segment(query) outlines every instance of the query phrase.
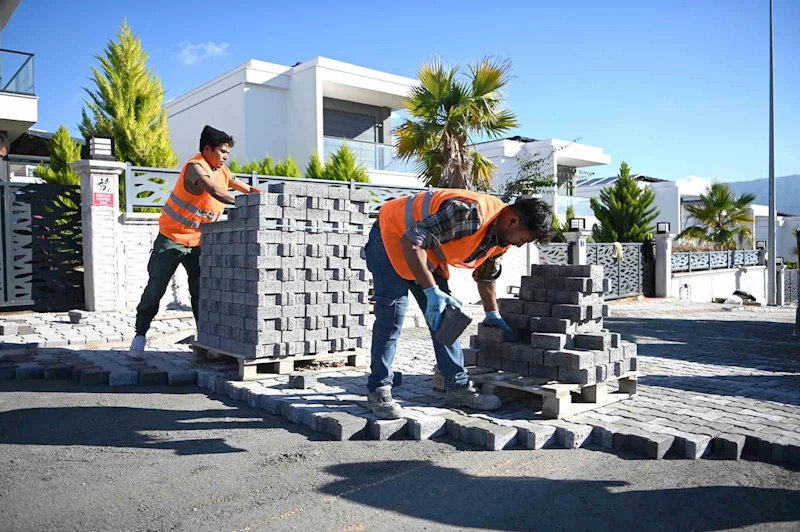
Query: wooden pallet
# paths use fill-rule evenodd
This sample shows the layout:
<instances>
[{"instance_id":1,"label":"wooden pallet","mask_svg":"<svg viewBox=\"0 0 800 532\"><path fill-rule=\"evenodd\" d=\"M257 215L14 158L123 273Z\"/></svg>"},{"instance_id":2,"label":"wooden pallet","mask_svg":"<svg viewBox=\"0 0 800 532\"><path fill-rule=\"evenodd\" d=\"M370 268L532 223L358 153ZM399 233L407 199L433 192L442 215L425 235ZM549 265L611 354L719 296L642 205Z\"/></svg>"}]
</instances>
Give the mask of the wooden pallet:
<instances>
[{"instance_id":1,"label":"wooden pallet","mask_svg":"<svg viewBox=\"0 0 800 532\"><path fill-rule=\"evenodd\" d=\"M527 376L480 367L468 367L470 378L475 384L480 386L483 393L495 394L505 400L515 400L533 395L543 398L542 416L556 419L576 415L609 404L632 397L636 395L638 372L630 372L604 382L588 386L583 386L576 384L564 384L535 377ZM434 376L433 386L435 391L444 391L443 380L437 370ZM620 388L615 392L609 391L608 384L616 380Z\"/></svg>"},{"instance_id":2,"label":"wooden pallet","mask_svg":"<svg viewBox=\"0 0 800 532\"><path fill-rule=\"evenodd\" d=\"M368 360L366 351L362 349L335 353L324 353L300 355L278 358L261 358L253 359L234 353L195 342L192 346L196 358L203 361L221 357L228 357L238 359L238 378L243 381L256 380L276 374L288 374L296 370L298 363L309 362L319 362L340 361L346 358L346 365L353 367L363 367L367 365Z\"/></svg>"}]
</instances>

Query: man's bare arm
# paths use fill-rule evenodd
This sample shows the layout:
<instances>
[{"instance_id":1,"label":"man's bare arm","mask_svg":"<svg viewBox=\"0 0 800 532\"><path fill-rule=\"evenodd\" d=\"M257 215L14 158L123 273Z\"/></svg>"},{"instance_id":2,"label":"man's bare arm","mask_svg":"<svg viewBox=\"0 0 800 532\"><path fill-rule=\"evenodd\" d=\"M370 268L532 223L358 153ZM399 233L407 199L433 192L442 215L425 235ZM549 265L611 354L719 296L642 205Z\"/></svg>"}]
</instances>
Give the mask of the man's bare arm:
<instances>
[{"instance_id":1,"label":"man's bare arm","mask_svg":"<svg viewBox=\"0 0 800 532\"><path fill-rule=\"evenodd\" d=\"M235 197L225 188L218 184L207 175L203 175L200 179L197 180L197 185L202 189L207 192L213 197L223 203L231 205L235 204Z\"/></svg>"},{"instance_id":2,"label":"man's bare arm","mask_svg":"<svg viewBox=\"0 0 800 532\"><path fill-rule=\"evenodd\" d=\"M489 282L477 281L477 286L485 312L497 311L498 307L496 299L496 286L494 282Z\"/></svg>"}]
</instances>

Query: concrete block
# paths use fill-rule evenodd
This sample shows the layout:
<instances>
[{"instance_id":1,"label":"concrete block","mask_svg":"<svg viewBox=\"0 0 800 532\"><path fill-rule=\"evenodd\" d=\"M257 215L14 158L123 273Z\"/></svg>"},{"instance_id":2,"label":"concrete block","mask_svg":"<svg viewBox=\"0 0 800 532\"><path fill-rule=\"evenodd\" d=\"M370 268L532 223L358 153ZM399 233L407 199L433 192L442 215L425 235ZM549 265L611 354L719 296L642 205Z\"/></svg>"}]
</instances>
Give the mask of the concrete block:
<instances>
[{"instance_id":1,"label":"concrete block","mask_svg":"<svg viewBox=\"0 0 800 532\"><path fill-rule=\"evenodd\" d=\"M529 368L528 375L531 376L538 377L543 379L554 380L558 380L558 368L554 366L548 366L532 364L529 364Z\"/></svg>"},{"instance_id":2,"label":"concrete block","mask_svg":"<svg viewBox=\"0 0 800 532\"><path fill-rule=\"evenodd\" d=\"M531 346L538 348L550 350L561 350L566 346L567 338L567 334L553 333L532 333L530 336L530 340Z\"/></svg>"},{"instance_id":3,"label":"concrete block","mask_svg":"<svg viewBox=\"0 0 800 532\"><path fill-rule=\"evenodd\" d=\"M575 277L564 277L560 289L567 291L573 291L586 294L591 292L592 284L591 279Z\"/></svg>"},{"instance_id":4,"label":"concrete block","mask_svg":"<svg viewBox=\"0 0 800 532\"><path fill-rule=\"evenodd\" d=\"M593 265L560 265L559 275L563 277L575 277L598 278L602 279L604 275L604 270L603 266Z\"/></svg>"},{"instance_id":5,"label":"concrete block","mask_svg":"<svg viewBox=\"0 0 800 532\"><path fill-rule=\"evenodd\" d=\"M586 307L581 305L553 304L551 310L551 316L554 318L568 319L574 321L580 321L586 319Z\"/></svg>"},{"instance_id":6,"label":"concrete block","mask_svg":"<svg viewBox=\"0 0 800 532\"><path fill-rule=\"evenodd\" d=\"M795 465L800 465L800 438L795 438L787 436L780 436L774 439L771 446L771 460L778 463L789 463Z\"/></svg>"},{"instance_id":7,"label":"concrete block","mask_svg":"<svg viewBox=\"0 0 800 532\"><path fill-rule=\"evenodd\" d=\"M477 365L478 360L478 356L479 350L472 348L464 348L463 350L464 358L464 362L465 366L473 366Z\"/></svg>"},{"instance_id":8,"label":"concrete block","mask_svg":"<svg viewBox=\"0 0 800 532\"><path fill-rule=\"evenodd\" d=\"M109 386L133 386L138 384L139 378L138 372L134 371L113 371L109 373Z\"/></svg>"},{"instance_id":9,"label":"concrete block","mask_svg":"<svg viewBox=\"0 0 800 532\"><path fill-rule=\"evenodd\" d=\"M711 444L712 440L710 436L702 434L693 434L679 430L673 427L661 427L656 432L668 434L675 438L672 449L678 456L685 458L694 460L699 459L709 454L712 448Z\"/></svg>"},{"instance_id":10,"label":"concrete block","mask_svg":"<svg viewBox=\"0 0 800 532\"><path fill-rule=\"evenodd\" d=\"M18 323L11 322L5 321L7 322L0 322L0 335L7 336L13 336L18 334Z\"/></svg>"},{"instance_id":11,"label":"concrete block","mask_svg":"<svg viewBox=\"0 0 800 532\"><path fill-rule=\"evenodd\" d=\"M504 320L510 327L526 332L528 331L530 323L530 317L526 314L513 314L507 313L502 315Z\"/></svg>"},{"instance_id":12,"label":"concrete block","mask_svg":"<svg viewBox=\"0 0 800 532\"><path fill-rule=\"evenodd\" d=\"M586 369L574 369L563 367L558 367L558 380L563 383L585 385L591 385L596 383L596 372L594 368Z\"/></svg>"},{"instance_id":13,"label":"concrete block","mask_svg":"<svg viewBox=\"0 0 800 532\"><path fill-rule=\"evenodd\" d=\"M637 345L633 343L625 341L621 341L621 345L623 352L623 358L629 358L637 356L638 350Z\"/></svg>"},{"instance_id":14,"label":"concrete block","mask_svg":"<svg viewBox=\"0 0 800 532\"><path fill-rule=\"evenodd\" d=\"M371 439L384 441L391 439L405 439L408 435L408 419L404 418L392 420L377 419L369 421L369 431Z\"/></svg>"},{"instance_id":15,"label":"concrete block","mask_svg":"<svg viewBox=\"0 0 800 532\"><path fill-rule=\"evenodd\" d=\"M551 277L560 275L560 271L561 265L555 265L542 264L538 265L531 265L531 275L534 276Z\"/></svg>"},{"instance_id":16,"label":"concrete block","mask_svg":"<svg viewBox=\"0 0 800 532\"><path fill-rule=\"evenodd\" d=\"M504 338L504 331L497 327L488 326L480 323L478 325L478 335L481 340L496 342L502 342Z\"/></svg>"},{"instance_id":17,"label":"concrete block","mask_svg":"<svg viewBox=\"0 0 800 532\"><path fill-rule=\"evenodd\" d=\"M611 346L611 335L607 333L598 332L600 333L580 334L575 335L574 342L575 347L580 349L603 350L608 350Z\"/></svg>"},{"instance_id":18,"label":"concrete block","mask_svg":"<svg viewBox=\"0 0 800 532\"><path fill-rule=\"evenodd\" d=\"M584 351L563 349L561 350L546 350L544 353L544 364L548 366L557 366L577 370L581 370L591 368L596 365L594 352L590 351Z\"/></svg>"},{"instance_id":19,"label":"concrete block","mask_svg":"<svg viewBox=\"0 0 800 532\"><path fill-rule=\"evenodd\" d=\"M630 452L648 457L654 459L662 459L674 443L675 437L669 434L649 432L635 428L629 427L625 427L614 435L614 448L618 450Z\"/></svg>"},{"instance_id":20,"label":"concrete block","mask_svg":"<svg viewBox=\"0 0 800 532\"><path fill-rule=\"evenodd\" d=\"M544 277L544 284L543 288L546 288L552 290L565 290L565 284L564 282L566 278L556 277Z\"/></svg>"},{"instance_id":21,"label":"concrete block","mask_svg":"<svg viewBox=\"0 0 800 532\"><path fill-rule=\"evenodd\" d=\"M445 309L440 326L434 334L434 338L442 344L446 346L450 346L454 344L463 333L472 321L471 317L464 313L461 309L448 305Z\"/></svg>"},{"instance_id":22,"label":"concrete block","mask_svg":"<svg viewBox=\"0 0 800 532\"><path fill-rule=\"evenodd\" d=\"M16 379L18 380L37 379L44 378L45 374L45 367L39 364L34 362L32 363L19 363L16 367Z\"/></svg>"},{"instance_id":23,"label":"concrete block","mask_svg":"<svg viewBox=\"0 0 800 532\"><path fill-rule=\"evenodd\" d=\"M551 317L551 304L544 302L526 302L524 308L524 314L534 317Z\"/></svg>"},{"instance_id":24,"label":"concrete block","mask_svg":"<svg viewBox=\"0 0 800 532\"><path fill-rule=\"evenodd\" d=\"M317 378L316 374L309 372L297 372L289 375L289 380L288 384L290 388L297 389L307 389L317 384Z\"/></svg>"},{"instance_id":25,"label":"concrete block","mask_svg":"<svg viewBox=\"0 0 800 532\"><path fill-rule=\"evenodd\" d=\"M514 425L517 429L517 443L527 449L536 450L552 446L557 443L556 432L556 427L542 423L528 422L522 421Z\"/></svg>"},{"instance_id":26,"label":"concrete block","mask_svg":"<svg viewBox=\"0 0 800 532\"><path fill-rule=\"evenodd\" d=\"M531 363L541 365L543 361L545 350L543 349L524 344L512 344L510 351L510 361Z\"/></svg>"},{"instance_id":27,"label":"concrete block","mask_svg":"<svg viewBox=\"0 0 800 532\"><path fill-rule=\"evenodd\" d=\"M403 409L402 414L407 420L407 427L408 433L411 439L419 441L441 436L446 433L446 418L437 416L430 416L412 411L407 409Z\"/></svg>"},{"instance_id":28,"label":"concrete block","mask_svg":"<svg viewBox=\"0 0 800 532\"><path fill-rule=\"evenodd\" d=\"M712 442L713 450L713 454L723 459L734 460L740 459L745 445L746 439L745 435L723 433L714 437Z\"/></svg>"},{"instance_id":29,"label":"concrete block","mask_svg":"<svg viewBox=\"0 0 800 532\"><path fill-rule=\"evenodd\" d=\"M593 427L590 425L572 423L561 420L549 420L542 423L555 427L555 432L556 440L559 446L570 449L577 448L590 444L592 441L592 435Z\"/></svg>"},{"instance_id":30,"label":"concrete block","mask_svg":"<svg viewBox=\"0 0 800 532\"><path fill-rule=\"evenodd\" d=\"M553 333L560 333L564 334L576 332L576 326L568 320L564 319L540 317L531 318L530 330L534 332Z\"/></svg>"},{"instance_id":31,"label":"concrete block","mask_svg":"<svg viewBox=\"0 0 800 532\"><path fill-rule=\"evenodd\" d=\"M501 315L505 315L506 313L513 314L524 314L525 302L519 299L515 298L501 298L497 300L499 311Z\"/></svg>"},{"instance_id":32,"label":"concrete block","mask_svg":"<svg viewBox=\"0 0 800 532\"><path fill-rule=\"evenodd\" d=\"M549 302L548 295L551 291L544 289L533 289L533 301L538 302Z\"/></svg>"},{"instance_id":33,"label":"concrete block","mask_svg":"<svg viewBox=\"0 0 800 532\"><path fill-rule=\"evenodd\" d=\"M196 382L196 370L191 370L176 369L168 371L168 386L177 386L194 385Z\"/></svg>"}]
</instances>

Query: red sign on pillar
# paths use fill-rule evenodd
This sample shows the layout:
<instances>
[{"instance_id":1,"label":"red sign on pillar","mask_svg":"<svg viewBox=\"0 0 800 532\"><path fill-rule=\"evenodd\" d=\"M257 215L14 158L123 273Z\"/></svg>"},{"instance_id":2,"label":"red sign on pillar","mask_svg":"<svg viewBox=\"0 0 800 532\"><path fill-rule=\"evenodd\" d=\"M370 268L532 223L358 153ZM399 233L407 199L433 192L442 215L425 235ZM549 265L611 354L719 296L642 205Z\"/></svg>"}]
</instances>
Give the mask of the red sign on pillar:
<instances>
[{"instance_id":1,"label":"red sign on pillar","mask_svg":"<svg viewBox=\"0 0 800 532\"><path fill-rule=\"evenodd\" d=\"M114 202L111 178L116 176L108 175L102 175L92 174L92 206L113 207Z\"/></svg>"}]
</instances>

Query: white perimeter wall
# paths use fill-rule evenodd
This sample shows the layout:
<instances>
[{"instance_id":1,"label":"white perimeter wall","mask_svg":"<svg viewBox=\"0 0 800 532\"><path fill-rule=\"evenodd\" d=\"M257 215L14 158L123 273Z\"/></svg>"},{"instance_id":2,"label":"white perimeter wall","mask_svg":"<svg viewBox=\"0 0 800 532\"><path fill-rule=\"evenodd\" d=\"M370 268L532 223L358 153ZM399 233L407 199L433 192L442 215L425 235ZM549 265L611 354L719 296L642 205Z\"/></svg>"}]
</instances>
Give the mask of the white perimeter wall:
<instances>
[{"instance_id":1,"label":"white perimeter wall","mask_svg":"<svg viewBox=\"0 0 800 532\"><path fill-rule=\"evenodd\" d=\"M121 214L118 222L122 238L119 244L121 261L119 266L121 291L126 309L134 310L138 304L149 277L147 267L153 243L158 233L158 214L143 214L130 217ZM191 310L191 306L187 275L183 267L179 266L161 303L160 310L173 309L180 309Z\"/></svg>"},{"instance_id":2,"label":"white perimeter wall","mask_svg":"<svg viewBox=\"0 0 800 532\"><path fill-rule=\"evenodd\" d=\"M712 302L714 298L726 298L732 295L735 290L742 290L751 294L762 304L766 304L767 280L767 274L765 266L752 266L747 268L733 269L725 269L695 272L683 272L673 274L672 283L672 295L681 299L694 302ZM681 290L681 286L690 288Z\"/></svg>"}]
</instances>

